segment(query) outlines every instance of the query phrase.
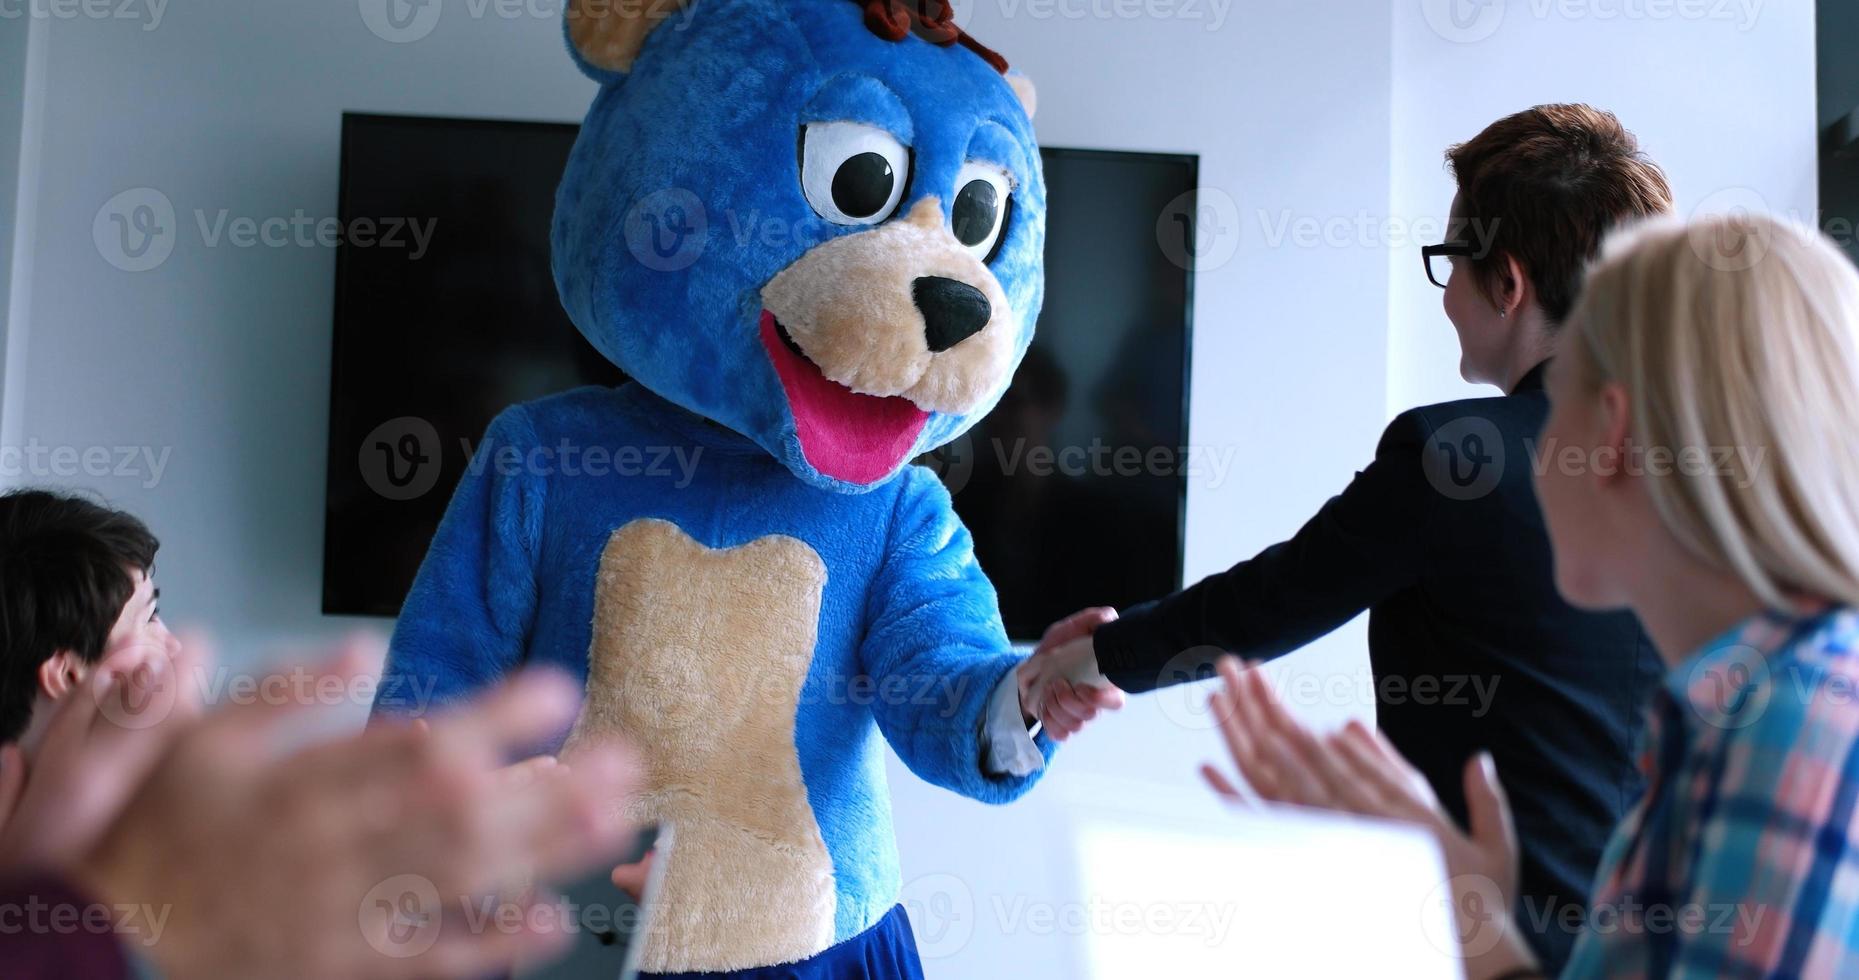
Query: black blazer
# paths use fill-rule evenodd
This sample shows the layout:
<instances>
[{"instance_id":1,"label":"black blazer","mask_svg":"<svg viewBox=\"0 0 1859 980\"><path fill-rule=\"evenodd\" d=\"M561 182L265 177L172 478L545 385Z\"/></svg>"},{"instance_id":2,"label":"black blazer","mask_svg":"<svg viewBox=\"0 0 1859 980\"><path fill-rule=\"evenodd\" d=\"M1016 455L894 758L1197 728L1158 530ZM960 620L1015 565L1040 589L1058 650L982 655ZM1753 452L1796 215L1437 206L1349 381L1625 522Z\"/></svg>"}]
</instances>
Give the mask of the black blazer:
<instances>
[{"instance_id":1,"label":"black blazer","mask_svg":"<svg viewBox=\"0 0 1859 980\"><path fill-rule=\"evenodd\" d=\"M1644 787L1633 757L1642 725L1641 706L1663 669L1631 614L1591 614L1570 608L1554 589L1550 548L1532 486L1538 435L1549 411L1539 364L1509 396L1444 403L1403 413L1387 427L1373 462L1290 539L1174 595L1131 608L1097 632L1094 644L1100 667L1112 681L1132 693L1207 676L1220 649L1251 659L1273 658L1309 643L1366 610L1380 728L1429 780L1443 804L1463 823L1462 766L1479 748L1491 751L1515 813L1523 857L1517 919L1554 976L1576 935L1603 844Z\"/></svg>"}]
</instances>

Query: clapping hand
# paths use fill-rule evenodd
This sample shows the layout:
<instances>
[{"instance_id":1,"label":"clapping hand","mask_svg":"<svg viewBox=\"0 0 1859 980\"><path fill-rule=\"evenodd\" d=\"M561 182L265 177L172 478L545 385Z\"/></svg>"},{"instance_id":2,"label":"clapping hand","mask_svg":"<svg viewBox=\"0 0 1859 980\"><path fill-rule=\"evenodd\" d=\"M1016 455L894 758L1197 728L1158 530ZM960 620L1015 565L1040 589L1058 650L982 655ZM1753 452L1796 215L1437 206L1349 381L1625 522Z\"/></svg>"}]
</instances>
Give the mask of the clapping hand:
<instances>
[{"instance_id":1,"label":"clapping hand","mask_svg":"<svg viewBox=\"0 0 1859 980\"><path fill-rule=\"evenodd\" d=\"M1528 966L1529 958L1509 923L1518 874L1518 848L1509 808L1489 754L1479 753L1465 767L1464 788L1470 819L1470 832L1463 831L1443 809L1425 778L1380 734L1355 721L1330 735L1316 735L1290 715L1256 665L1246 668L1229 655L1217 663L1224 686L1213 694L1209 704L1239 773L1259 799L1417 824L1434 834L1442 849L1452 881L1454 915L1465 916L1477 910L1497 910L1500 933L1487 933L1492 921L1460 922L1460 937L1502 940L1466 950L1468 977L1494 976ZM1203 765L1202 775L1219 796L1240 805L1251 801L1214 765Z\"/></svg>"},{"instance_id":2,"label":"clapping hand","mask_svg":"<svg viewBox=\"0 0 1859 980\"><path fill-rule=\"evenodd\" d=\"M428 732L409 724L378 724L354 736L304 746L296 735L316 699L258 699L198 715L175 709L146 731L123 723L123 686L135 673L106 669L56 708L15 805L4 839L103 904L163 910L153 932L144 921L117 939L142 950L167 977L468 977L504 969L517 955L547 955L570 937L534 910L552 899L526 894L492 913L515 928L473 926L460 911L495 901L512 875L533 873L544 880L568 877L616 857L625 838L611 807L635 782L622 746L590 743L568 766L539 760L505 767L507 752L561 731L579 710L579 686L560 676L525 675L435 718ZM365 651L352 647L314 670L319 685L349 686L371 670ZM81 816L82 834L57 834L59 813Z\"/></svg>"}]
</instances>

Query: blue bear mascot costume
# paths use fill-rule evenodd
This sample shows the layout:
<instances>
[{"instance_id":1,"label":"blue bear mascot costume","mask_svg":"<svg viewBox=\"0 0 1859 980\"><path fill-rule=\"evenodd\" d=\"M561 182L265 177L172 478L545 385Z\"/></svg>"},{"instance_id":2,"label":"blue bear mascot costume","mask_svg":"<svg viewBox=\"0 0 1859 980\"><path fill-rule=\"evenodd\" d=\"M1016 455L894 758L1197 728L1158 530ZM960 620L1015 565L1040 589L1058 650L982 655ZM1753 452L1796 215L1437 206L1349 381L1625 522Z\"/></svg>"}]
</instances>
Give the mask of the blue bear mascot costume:
<instances>
[{"instance_id":1,"label":"blue bear mascot costume","mask_svg":"<svg viewBox=\"0 0 1859 980\"><path fill-rule=\"evenodd\" d=\"M393 637L387 677L435 682L438 700L461 699L522 665L557 665L586 680L585 704L563 750L590 736L622 735L640 754L645 783L617 817L660 824L659 889L640 962L648 973L777 977L917 977L918 955L898 902L900 878L880 736L919 777L981 801L1008 802L1031 787L1053 747L1024 729L997 598L936 475L909 460L954 439L996 404L1028 345L1041 302L1045 196L1026 80L955 26L944 0L658 0L572 0L565 25L573 58L600 86L559 186L551 246L559 297L579 330L634 381L617 389L585 388L508 408L494 420L431 545ZM526 463L559 446L601 450L615 464L601 475ZM663 457L691 461L687 469L643 465Z\"/></svg>"}]
</instances>

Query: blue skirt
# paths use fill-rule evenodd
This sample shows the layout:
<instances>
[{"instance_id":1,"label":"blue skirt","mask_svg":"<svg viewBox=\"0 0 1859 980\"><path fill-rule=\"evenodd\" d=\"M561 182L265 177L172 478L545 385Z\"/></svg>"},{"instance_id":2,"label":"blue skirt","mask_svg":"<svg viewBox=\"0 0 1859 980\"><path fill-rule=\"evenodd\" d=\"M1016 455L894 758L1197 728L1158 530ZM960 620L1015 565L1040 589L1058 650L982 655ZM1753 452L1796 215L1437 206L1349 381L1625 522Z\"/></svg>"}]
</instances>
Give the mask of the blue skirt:
<instances>
[{"instance_id":1,"label":"blue skirt","mask_svg":"<svg viewBox=\"0 0 1859 980\"><path fill-rule=\"evenodd\" d=\"M923 974L912 931L903 907L899 904L869 929L810 958L795 963L730 972L658 974L641 973L638 980L922 980Z\"/></svg>"}]
</instances>

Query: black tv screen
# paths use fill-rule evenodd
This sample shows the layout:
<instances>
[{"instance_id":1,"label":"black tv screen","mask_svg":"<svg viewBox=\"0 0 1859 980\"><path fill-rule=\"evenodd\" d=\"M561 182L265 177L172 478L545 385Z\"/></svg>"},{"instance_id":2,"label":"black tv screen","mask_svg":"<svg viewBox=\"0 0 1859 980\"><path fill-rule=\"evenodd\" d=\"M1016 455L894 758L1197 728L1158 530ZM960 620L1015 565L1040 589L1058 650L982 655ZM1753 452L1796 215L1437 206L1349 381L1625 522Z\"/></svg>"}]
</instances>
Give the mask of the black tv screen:
<instances>
[{"instance_id":1,"label":"black tv screen","mask_svg":"<svg viewBox=\"0 0 1859 980\"><path fill-rule=\"evenodd\" d=\"M625 376L582 339L559 306L548 264L554 191L576 134L574 125L344 114L338 218L351 233L338 245L323 585L325 613L395 616L477 439L505 405L582 385L624 384ZM1180 587L1185 496L1191 272L1163 249L1169 235L1192 235L1195 156L1042 149L1049 194L1045 300L1033 344L1000 405L964 438L918 462L938 468L974 538L978 559L997 587L1009 633L1017 639L1035 639L1051 621L1089 604L1127 605Z\"/></svg>"}]
</instances>

